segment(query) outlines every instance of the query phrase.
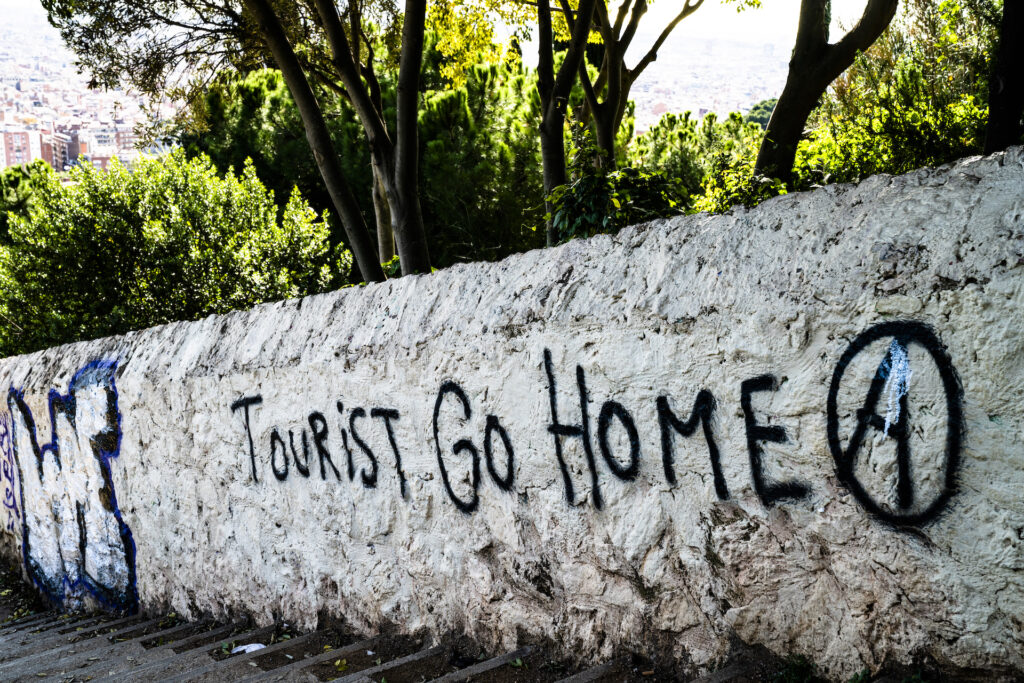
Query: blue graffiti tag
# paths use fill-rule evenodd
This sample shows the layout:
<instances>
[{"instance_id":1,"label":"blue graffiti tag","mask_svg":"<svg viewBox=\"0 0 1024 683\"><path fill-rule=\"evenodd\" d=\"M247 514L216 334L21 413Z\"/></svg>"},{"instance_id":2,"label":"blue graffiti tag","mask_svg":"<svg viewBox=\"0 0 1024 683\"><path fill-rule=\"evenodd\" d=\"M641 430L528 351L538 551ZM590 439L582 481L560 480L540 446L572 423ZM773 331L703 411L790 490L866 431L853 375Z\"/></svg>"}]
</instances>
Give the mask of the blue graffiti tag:
<instances>
[{"instance_id":1,"label":"blue graffiti tag","mask_svg":"<svg viewBox=\"0 0 1024 683\"><path fill-rule=\"evenodd\" d=\"M0 479L3 483L3 507L6 514L6 530L12 532L21 527L21 515L18 502L18 481L16 475L17 469L11 441L11 432L9 416L5 413L0 413Z\"/></svg>"},{"instance_id":2,"label":"blue graffiti tag","mask_svg":"<svg viewBox=\"0 0 1024 683\"><path fill-rule=\"evenodd\" d=\"M39 444L35 420L22 391L11 388L7 397L11 420L11 441L19 475L22 510L23 560L33 583L53 602L71 608L87 605L90 597L106 609L130 613L137 609L135 546L130 529L121 517L111 475L110 460L119 456L122 432L115 379L116 361L95 361L80 369L70 381L67 395L52 389L49 394L50 443Z\"/></svg>"}]
</instances>

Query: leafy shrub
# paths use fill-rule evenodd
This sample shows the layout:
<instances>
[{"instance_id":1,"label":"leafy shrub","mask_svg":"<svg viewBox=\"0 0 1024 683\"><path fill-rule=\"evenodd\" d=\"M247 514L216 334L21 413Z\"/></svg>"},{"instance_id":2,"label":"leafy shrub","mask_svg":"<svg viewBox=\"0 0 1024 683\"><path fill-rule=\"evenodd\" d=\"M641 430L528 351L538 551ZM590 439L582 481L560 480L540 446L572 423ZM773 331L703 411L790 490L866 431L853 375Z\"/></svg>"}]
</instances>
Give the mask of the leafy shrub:
<instances>
[{"instance_id":1,"label":"leafy shrub","mask_svg":"<svg viewBox=\"0 0 1024 683\"><path fill-rule=\"evenodd\" d=\"M12 214L20 216L27 216L37 189L53 172L49 165L41 160L37 160L30 164L10 167L0 171L0 243L8 242L9 225Z\"/></svg>"},{"instance_id":2,"label":"leafy shrub","mask_svg":"<svg viewBox=\"0 0 1024 683\"><path fill-rule=\"evenodd\" d=\"M777 179L753 174L754 156L738 161L720 159L705 180L703 193L694 200L693 211L705 211L713 213L722 213L737 205L751 207L773 197L787 193L786 184Z\"/></svg>"},{"instance_id":3,"label":"leafy shrub","mask_svg":"<svg viewBox=\"0 0 1024 683\"><path fill-rule=\"evenodd\" d=\"M748 112L743 120L748 123L755 123L763 129L766 128L777 103L777 98L770 98L756 103Z\"/></svg>"},{"instance_id":4,"label":"leafy shrub","mask_svg":"<svg viewBox=\"0 0 1024 683\"><path fill-rule=\"evenodd\" d=\"M701 194L707 176L727 166L735 166L756 155L763 132L758 125L745 122L739 112L734 112L720 121L715 113L709 113L699 122L687 112L681 115L666 114L648 131L636 139L631 155L631 163L678 180L688 195Z\"/></svg>"},{"instance_id":5,"label":"leafy shrub","mask_svg":"<svg viewBox=\"0 0 1024 683\"><path fill-rule=\"evenodd\" d=\"M660 171L628 167L610 172L596 161L600 152L594 144L591 132L585 128L577 128L574 132L574 152L569 164L573 182L555 188L548 198L552 205L552 222L562 242L578 237L587 237L603 233L613 233L629 225L681 213L685 207L686 194L681 182Z\"/></svg>"},{"instance_id":6,"label":"leafy shrub","mask_svg":"<svg viewBox=\"0 0 1024 683\"><path fill-rule=\"evenodd\" d=\"M846 74L837 79L812 118L812 132L799 149L795 171L803 185L824 181L853 181L878 173L902 174L924 166L934 166L982 152L987 120L987 101L989 62L997 36L994 18L1000 16L989 0L978 0L973 2L913 0L905 4L903 13L865 54L860 55Z\"/></svg>"},{"instance_id":7,"label":"leafy shrub","mask_svg":"<svg viewBox=\"0 0 1024 683\"><path fill-rule=\"evenodd\" d=\"M535 75L527 69L479 63L466 70L461 87L424 93L419 119L421 202L433 263L440 268L458 262L497 259L543 245L543 235L532 231L542 213L542 171L537 134L541 113Z\"/></svg>"},{"instance_id":8,"label":"leafy shrub","mask_svg":"<svg viewBox=\"0 0 1024 683\"><path fill-rule=\"evenodd\" d=\"M194 319L271 300L324 291L333 268L345 272L351 265L350 253L328 254L326 226L295 192L280 217L272 196L247 163L240 175L219 175L206 156L188 160L180 150L162 158L143 160L130 172L115 163L107 173L87 165L71 170L68 184L62 185L56 174L49 173L37 191L28 217L12 214L9 244L0 245L0 313L6 323L0 327L0 355L22 353L62 343L108 335L182 319Z\"/></svg>"},{"instance_id":9,"label":"leafy shrub","mask_svg":"<svg viewBox=\"0 0 1024 683\"><path fill-rule=\"evenodd\" d=\"M493 260L543 245L542 237L532 229L541 215L542 173L536 130L541 112L535 74L528 68L479 63L464 70L459 87L450 87L440 75L446 65L427 35L418 135L420 150L420 200L433 264L441 268L462 261ZM243 76L224 74L191 109L192 118L180 121L176 135L190 157L207 153L219 170L239 169L247 157L252 159L259 177L282 199L294 184L318 211L333 207L307 142L300 116L281 74L274 70L259 70ZM363 130L351 107L330 91L319 94L343 172L372 231L375 224L370 157ZM382 100L388 117L394 117L395 73L381 73Z\"/></svg>"}]
</instances>

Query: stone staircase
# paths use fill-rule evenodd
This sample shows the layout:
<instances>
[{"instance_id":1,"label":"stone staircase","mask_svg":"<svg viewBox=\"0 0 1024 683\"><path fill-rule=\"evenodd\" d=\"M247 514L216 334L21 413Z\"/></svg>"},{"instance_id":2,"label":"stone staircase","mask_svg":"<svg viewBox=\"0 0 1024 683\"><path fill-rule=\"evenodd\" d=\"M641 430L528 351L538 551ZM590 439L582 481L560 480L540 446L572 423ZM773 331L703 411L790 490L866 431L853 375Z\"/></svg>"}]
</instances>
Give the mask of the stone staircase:
<instances>
[{"instance_id":1,"label":"stone staircase","mask_svg":"<svg viewBox=\"0 0 1024 683\"><path fill-rule=\"evenodd\" d=\"M581 670L555 660L542 646L530 646L502 654L485 653L466 639L438 643L419 637L396 634L361 637L339 626L329 626L310 633L298 633L284 623L262 628L246 623L185 622L173 614L161 617L131 616L68 615L49 612L21 618L0 628L0 681L122 682L149 681L343 681L347 683L408 683L424 681L451 683L474 681L500 683L636 681L679 680L636 658L624 658ZM741 675L728 678L732 681L758 680ZM245 645L263 645L248 652Z\"/></svg>"}]
</instances>

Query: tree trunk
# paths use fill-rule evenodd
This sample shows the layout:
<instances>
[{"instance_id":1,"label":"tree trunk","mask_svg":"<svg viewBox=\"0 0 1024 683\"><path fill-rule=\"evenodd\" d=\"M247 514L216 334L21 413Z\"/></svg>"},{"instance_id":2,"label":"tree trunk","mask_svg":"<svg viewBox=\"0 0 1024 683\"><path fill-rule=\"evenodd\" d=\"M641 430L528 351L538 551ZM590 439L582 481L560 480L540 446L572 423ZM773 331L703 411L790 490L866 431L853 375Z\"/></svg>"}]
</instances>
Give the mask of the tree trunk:
<instances>
[{"instance_id":1,"label":"tree trunk","mask_svg":"<svg viewBox=\"0 0 1024 683\"><path fill-rule=\"evenodd\" d=\"M245 0L246 5L260 24L263 35L290 91L302 119L307 140L334 206L344 227L349 245L362 276L368 281L382 281L386 279L376 255L373 242L357 203L343 176L338 157L321 109L282 27L268 0ZM337 242L337 236L332 235L332 242Z\"/></svg>"},{"instance_id":2,"label":"tree trunk","mask_svg":"<svg viewBox=\"0 0 1024 683\"><path fill-rule=\"evenodd\" d=\"M553 107L545 111L540 127L541 152L543 171L543 181L545 200L545 210L548 217L546 221L546 240L547 246L552 246L558 243L558 234L554 227L552 218L554 207L548 198L555 188L566 184L567 178L563 131L564 127L564 114Z\"/></svg>"},{"instance_id":3,"label":"tree trunk","mask_svg":"<svg viewBox=\"0 0 1024 683\"><path fill-rule=\"evenodd\" d=\"M397 92L397 120L394 168L394 182L395 200L391 202L392 221L403 275L431 272L431 265L419 197L418 178L418 103L427 0L406 0Z\"/></svg>"},{"instance_id":4,"label":"tree trunk","mask_svg":"<svg viewBox=\"0 0 1024 683\"><path fill-rule=\"evenodd\" d=\"M356 63L353 47L347 36L333 0L316 0L315 4L331 48L333 62L363 127L370 150L375 175L381 182L381 188L387 200L394 240L398 251L403 274L430 272L431 267L419 199L418 180L418 95L424 38L426 0L406 0L398 78L396 138L392 143L385 124L375 77L372 72L372 52L368 57L368 64L364 67Z\"/></svg>"},{"instance_id":5,"label":"tree trunk","mask_svg":"<svg viewBox=\"0 0 1024 683\"><path fill-rule=\"evenodd\" d=\"M374 171L373 176L373 187L372 191L376 222L379 261L383 264L391 261L395 254L394 236L391 221L391 215L382 181Z\"/></svg>"},{"instance_id":6,"label":"tree trunk","mask_svg":"<svg viewBox=\"0 0 1024 683\"><path fill-rule=\"evenodd\" d=\"M803 79L788 79L768 124L756 161L754 173L790 182L798 145L803 135L806 122L828 84L821 88L804 74Z\"/></svg>"},{"instance_id":7,"label":"tree trunk","mask_svg":"<svg viewBox=\"0 0 1024 683\"><path fill-rule=\"evenodd\" d=\"M616 166L616 140L617 128L615 124L615 110L610 106L612 102L606 101L593 113L593 122L595 130L595 141L602 156L598 161L601 168L611 172Z\"/></svg>"},{"instance_id":8,"label":"tree trunk","mask_svg":"<svg viewBox=\"0 0 1024 683\"><path fill-rule=\"evenodd\" d=\"M984 150L987 155L1021 143L1022 131L1021 119L1024 114L1024 3L1020 0L1004 0L998 50L995 57L990 81L989 102L989 117Z\"/></svg>"},{"instance_id":9,"label":"tree trunk","mask_svg":"<svg viewBox=\"0 0 1024 683\"><path fill-rule=\"evenodd\" d=\"M896 12L897 0L869 0L858 24L836 44L828 44L831 0L802 0L796 42L790 62L786 84L768 124L755 165L754 174L777 178L790 183L796 153L807 119L831 82L852 64L858 53L869 48L888 26Z\"/></svg>"},{"instance_id":10,"label":"tree trunk","mask_svg":"<svg viewBox=\"0 0 1024 683\"><path fill-rule=\"evenodd\" d=\"M547 245L552 246L557 243L558 237L551 218L552 206L547 197L554 188L566 184L566 172L564 148L564 124L569 94L584 56L591 20L597 0L581 0L579 6L567 53L556 75L554 71L554 47L550 5L546 2L538 2L538 89L541 99L542 118L540 133L546 211L549 217L546 222Z\"/></svg>"},{"instance_id":11,"label":"tree trunk","mask_svg":"<svg viewBox=\"0 0 1024 683\"><path fill-rule=\"evenodd\" d=\"M628 90L623 92L624 50L617 39L605 47L605 63L608 68L606 98L594 113L594 120L596 132L596 141L602 153L601 165L603 169L612 170L616 167L616 151L615 146L618 127L616 121L620 99L628 96ZM612 33L608 31L608 37L612 39Z\"/></svg>"}]
</instances>

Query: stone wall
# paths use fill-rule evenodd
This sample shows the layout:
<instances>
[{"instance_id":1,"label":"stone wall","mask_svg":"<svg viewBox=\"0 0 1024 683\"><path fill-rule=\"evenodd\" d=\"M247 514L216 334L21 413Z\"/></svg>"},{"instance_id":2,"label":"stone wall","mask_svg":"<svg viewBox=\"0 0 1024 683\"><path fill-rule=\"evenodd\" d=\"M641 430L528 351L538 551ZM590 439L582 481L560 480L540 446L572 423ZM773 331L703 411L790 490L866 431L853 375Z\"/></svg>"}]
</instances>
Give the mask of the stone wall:
<instances>
[{"instance_id":1,"label":"stone wall","mask_svg":"<svg viewBox=\"0 0 1024 683\"><path fill-rule=\"evenodd\" d=\"M1017 148L1003 155L778 198L749 211L682 217L489 264L477 264L0 360L0 385L11 388L0 421L4 543L43 592L69 606L98 603L114 610L171 608L188 616L249 614L313 625L321 614L343 616L358 628L463 630L496 648L543 636L582 658L604 657L621 647L674 655L694 670L711 668L727 654L731 635L784 652L806 653L836 679L884 663L931 657L944 665L1024 671L1024 153Z\"/></svg>"}]
</instances>

